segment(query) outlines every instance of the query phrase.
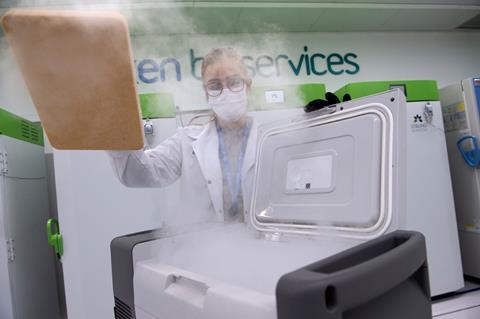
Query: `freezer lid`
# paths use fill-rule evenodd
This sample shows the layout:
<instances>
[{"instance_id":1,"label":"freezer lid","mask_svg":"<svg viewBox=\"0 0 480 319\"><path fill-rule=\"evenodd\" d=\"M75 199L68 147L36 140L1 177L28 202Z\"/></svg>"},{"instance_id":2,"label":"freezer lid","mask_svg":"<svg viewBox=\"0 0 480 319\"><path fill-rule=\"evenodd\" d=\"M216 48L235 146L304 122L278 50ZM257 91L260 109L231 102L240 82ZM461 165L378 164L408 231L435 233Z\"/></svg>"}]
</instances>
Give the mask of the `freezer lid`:
<instances>
[{"instance_id":1,"label":"freezer lid","mask_svg":"<svg viewBox=\"0 0 480 319\"><path fill-rule=\"evenodd\" d=\"M393 118L392 112L385 105L378 103L362 104L360 100L356 106L341 111L339 106L324 110L314 117L306 116L302 119L294 122L270 126L259 130L254 187L251 206L250 222L255 229L264 232L353 237L366 239L377 237L387 230L392 220Z\"/></svg>"}]
</instances>

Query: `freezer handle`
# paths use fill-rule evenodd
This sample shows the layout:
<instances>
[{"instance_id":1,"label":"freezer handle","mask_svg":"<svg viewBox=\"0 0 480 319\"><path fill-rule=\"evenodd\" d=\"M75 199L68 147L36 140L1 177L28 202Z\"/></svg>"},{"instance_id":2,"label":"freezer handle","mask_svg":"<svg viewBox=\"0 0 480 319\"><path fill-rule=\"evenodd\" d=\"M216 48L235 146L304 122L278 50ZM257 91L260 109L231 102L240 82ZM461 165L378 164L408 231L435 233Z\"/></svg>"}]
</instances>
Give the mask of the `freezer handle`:
<instances>
[{"instance_id":1,"label":"freezer handle","mask_svg":"<svg viewBox=\"0 0 480 319\"><path fill-rule=\"evenodd\" d=\"M469 135L463 137L457 141L457 147L460 153L464 160L470 167L475 168L479 166L480 164L480 149L478 145L478 141L476 136ZM473 147L469 150L466 150L465 147L466 141L471 141L471 146Z\"/></svg>"},{"instance_id":2,"label":"freezer handle","mask_svg":"<svg viewBox=\"0 0 480 319\"><path fill-rule=\"evenodd\" d=\"M57 257L60 259L62 257L63 253L63 238L60 232L59 222L55 219L48 219L46 227L47 236L48 244L52 246L53 247Z\"/></svg>"},{"instance_id":3,"label":"freezer handle","mask_svg":"<svg viewBox=\"0 0 480 319\"><path fill-rule=\"evenodd\" d=\"M342 318L347 315L351 318L387 318L391 319L402 318L431 318L430 292L426 257L425 238L418 232L396 231L365 243L286 275L279 280L276 291L277 299L277 310L279 319L291 319L295 318L310 319Z\"/></svg>"}]
</instances>

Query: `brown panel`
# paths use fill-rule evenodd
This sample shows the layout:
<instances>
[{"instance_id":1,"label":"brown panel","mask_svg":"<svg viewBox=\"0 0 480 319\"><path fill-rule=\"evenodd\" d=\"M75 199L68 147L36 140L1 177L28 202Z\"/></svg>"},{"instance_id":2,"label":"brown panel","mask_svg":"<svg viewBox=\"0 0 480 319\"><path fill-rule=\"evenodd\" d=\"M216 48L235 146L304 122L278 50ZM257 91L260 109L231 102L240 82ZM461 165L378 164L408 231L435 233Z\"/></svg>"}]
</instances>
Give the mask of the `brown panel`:
<instances>
[{"instance_id":1,"label":"brown panel","mask_svg":"<svg viewBox=\"0 0 480 319\"><path fill-rule=\"evenodd\" d=\"M20 67L31 96L49 140L54 148L61 149L117 150L140 149L143 145L143 137L138 98L136 91L133 61L127 23L121 14L110 12L93 12L14 9L6 13L1 21L8 41Z\"/></svg>"}]
</instances>

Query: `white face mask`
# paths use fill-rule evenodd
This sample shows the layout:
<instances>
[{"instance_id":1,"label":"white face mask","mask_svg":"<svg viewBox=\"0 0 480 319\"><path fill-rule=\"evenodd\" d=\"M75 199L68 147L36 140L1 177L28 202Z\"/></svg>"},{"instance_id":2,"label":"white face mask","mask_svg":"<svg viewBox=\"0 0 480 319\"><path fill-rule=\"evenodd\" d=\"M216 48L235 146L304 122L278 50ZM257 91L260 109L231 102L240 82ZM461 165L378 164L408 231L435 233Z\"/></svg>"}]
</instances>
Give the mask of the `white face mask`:
<instances>
[{"instance_id":1,"label":"white face mask","mask_svg":"<svg viewBox=\"0 0 480 319\"><path fill-rule=\"evenodd\" d=\"M222 92L219 96L214 97L208 96L208 105L211 107L218 118L226 122L234 122L239 120L246 114L247 110L247 99L246 88L239 92L231 92L228 88L224 88Z\"/></svg>"}]
</instances>

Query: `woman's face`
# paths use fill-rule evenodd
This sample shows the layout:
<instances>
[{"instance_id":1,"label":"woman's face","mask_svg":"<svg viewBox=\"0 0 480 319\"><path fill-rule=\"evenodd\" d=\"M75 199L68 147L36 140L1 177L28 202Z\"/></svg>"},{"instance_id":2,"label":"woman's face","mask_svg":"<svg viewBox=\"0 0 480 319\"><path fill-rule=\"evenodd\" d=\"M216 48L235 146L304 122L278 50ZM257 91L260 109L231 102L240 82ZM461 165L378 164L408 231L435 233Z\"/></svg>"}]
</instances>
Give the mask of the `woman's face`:
<instances>
[{"instance_id":1,"label":"woman's face","mask_svg":"<svg viewBox=\"0 0 480 319\"><path fill-rule=\"evenodd\" d=\"M229 87L232 91L241 90L244 88L250 89L251 81L247 75L243 66L237 61L233 59L224 58L208 66L205 70L203 78L203 82L204 88L207 94L207 97L221 94L222 90Z\"/></svg>"}]
</instances>

